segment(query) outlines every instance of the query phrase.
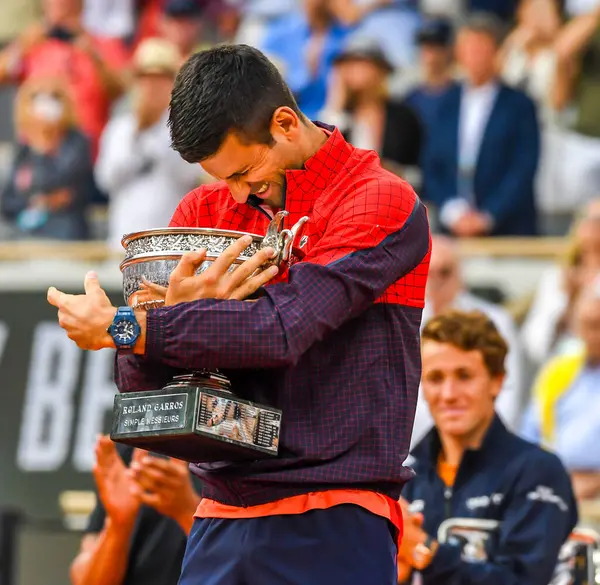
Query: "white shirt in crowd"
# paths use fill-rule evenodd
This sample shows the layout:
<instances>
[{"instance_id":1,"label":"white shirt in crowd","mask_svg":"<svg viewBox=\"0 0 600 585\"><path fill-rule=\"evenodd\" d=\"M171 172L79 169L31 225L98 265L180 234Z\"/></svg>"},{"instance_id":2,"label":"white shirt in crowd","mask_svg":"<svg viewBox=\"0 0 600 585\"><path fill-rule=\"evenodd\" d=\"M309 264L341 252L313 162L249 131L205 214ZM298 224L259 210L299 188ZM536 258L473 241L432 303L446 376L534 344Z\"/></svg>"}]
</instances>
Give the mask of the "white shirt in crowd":
<instances>
[{"instance_id":1,"label":"white shirt in crowd","mask_svg":"<svg viewBox=\"0 0 600 585\"><path fill-rule=\"evenodd\" d=\"M518 428L525 399L523 384L523 365L518 333L515 323L509 313L499 306L479 298L465 291L459 294L454 300L453 308L464 311L480 311L488 316L494 323L509 346L509 353L507 357L506 367L507 373L502 390L496 402L496 410L508 427L514 430ZM411 443L411 449L420 441L433 425L433 421L427 405L420 390ZM426 303L421 324L425 325L431 317L431 307Z\"/></svg>"},{"instance_id":2,"label":"white shirt in crowd","mask_svg":"<svg viewBox=\"0 0 600 585\"><path fill-rule=\"evenodd\" d=\"M472 184L483 137L498 94L499 88L497 83L494 81L479 87L472 87L463 82L459 119L459 135L458 156L459 176L471 176L470 185L459 179L459 192L468 189L468 193L461 192L457 193L457 197L447 202L440 211L440 220L448 228L461 218L470 208L474 207Z\"/></svg>"},{"instance_id":3,"label":"white shirt in crowd","mask_svg":"<svg viewBox=\"0 0 600 585\"><path fill-rule=\"evenodd\" d=\"M98 36L122 38L126 38L132 35L135 31L136 21L135 7L134 0L85 0L83 17L86 30Z\"/></svg>"},{"instance_id":4,"label":"white shirt in crowd","mask_svg":"<svg viewBox=\"0 0 600 585\"><path fill-rule=\"evenodd\" d=\"M112 119L107 126L101 140L99 156L96 166L96 179L99 185L109 196L109 245L115 249L122 250L120 242L123 235L133 232L167 226L180 200L206 176L200 166L187 163L171 148L166 114L158 123L142 132L138 132L136 119L132 113L124 113Z\"/></svg>"}]
</instances>

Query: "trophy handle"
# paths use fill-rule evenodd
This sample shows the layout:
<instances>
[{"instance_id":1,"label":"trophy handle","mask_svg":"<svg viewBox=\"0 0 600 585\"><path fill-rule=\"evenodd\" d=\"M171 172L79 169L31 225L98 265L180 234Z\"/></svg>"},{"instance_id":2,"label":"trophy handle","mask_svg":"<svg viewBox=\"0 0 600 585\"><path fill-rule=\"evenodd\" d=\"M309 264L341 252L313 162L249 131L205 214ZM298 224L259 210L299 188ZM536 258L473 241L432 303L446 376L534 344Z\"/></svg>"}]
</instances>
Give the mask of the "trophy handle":
<instances>
[{"instance_id":1,"label":"trophy handle","mask_svg":"<svg viewBox=\"0 0 600 585\"><path fill-rule=\"evenodd\" d=\"M272 247L276 253L276 257L279 257L281 253L280 229L284 218L290 213L284 210L283 210L277 213L270 222L265 236L260 244L260 248L263 249L267 247Z\"/></svg>"},{"instance_id":2,"label":"trophy handle","mask_svg":"<svg viewBox=\"0 0 600 585\"><path fill-rule=\"evenodd\" d=\"M283 244L283 250L282 257L283 261L289 261L291 256L292 250L295 246L296 241L306 223L309 219L309 216L304 216L289 229L281 233L288 232L288 234ZM308 238L304 237L301 239L299 247L303 247L306 243Z\"/></svg>"}]
</instances>

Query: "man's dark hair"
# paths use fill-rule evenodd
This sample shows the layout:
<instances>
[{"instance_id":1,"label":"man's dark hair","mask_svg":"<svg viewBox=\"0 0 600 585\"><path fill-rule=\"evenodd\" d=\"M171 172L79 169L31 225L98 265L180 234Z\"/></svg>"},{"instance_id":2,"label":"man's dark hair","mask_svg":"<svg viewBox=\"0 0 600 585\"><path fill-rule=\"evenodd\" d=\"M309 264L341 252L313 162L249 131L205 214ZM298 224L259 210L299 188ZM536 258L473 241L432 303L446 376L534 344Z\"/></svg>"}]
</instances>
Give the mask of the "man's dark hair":
<instances>
[{"instance_id":1,"label":"man's dark hair","mask_svg":"<svg viewBox=\"0 0 600 585\"><path fill-rule=\"evenodd\" d=\"M183 65L176 78L170 104L169 123L173 148L188 162L197 163L215 154L220 148L229 132L235 132L240 140L250 143L272 144L270 126L273 114L278 107L286 106L294 110L298 115L302 115L289 88L273 63L260 51L246 45L225 45L196 53Z\"/></svg>"}]
</instances>

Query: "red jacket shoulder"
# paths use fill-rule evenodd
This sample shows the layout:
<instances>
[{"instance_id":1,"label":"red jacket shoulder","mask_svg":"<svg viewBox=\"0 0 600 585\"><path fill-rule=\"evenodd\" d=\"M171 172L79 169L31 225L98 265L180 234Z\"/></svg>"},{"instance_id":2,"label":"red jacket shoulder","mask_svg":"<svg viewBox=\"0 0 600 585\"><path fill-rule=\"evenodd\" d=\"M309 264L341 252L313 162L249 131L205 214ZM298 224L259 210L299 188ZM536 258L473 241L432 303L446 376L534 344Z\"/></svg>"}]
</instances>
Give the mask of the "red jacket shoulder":
<instances>
[{"instance_id":1,"label":"red jacket shoulder","mask_svg":"<svg viewBox=\"0 0 600 585\"><path fill-rule=\"evenodd\" d=\"M218 182L206 185L202 185L191 191L182 199L173 215L169 225L171 227L214 227L215 219L221 216L228 207L233 203L226 183L222 182Z\"/></svg>"}]
</instances>

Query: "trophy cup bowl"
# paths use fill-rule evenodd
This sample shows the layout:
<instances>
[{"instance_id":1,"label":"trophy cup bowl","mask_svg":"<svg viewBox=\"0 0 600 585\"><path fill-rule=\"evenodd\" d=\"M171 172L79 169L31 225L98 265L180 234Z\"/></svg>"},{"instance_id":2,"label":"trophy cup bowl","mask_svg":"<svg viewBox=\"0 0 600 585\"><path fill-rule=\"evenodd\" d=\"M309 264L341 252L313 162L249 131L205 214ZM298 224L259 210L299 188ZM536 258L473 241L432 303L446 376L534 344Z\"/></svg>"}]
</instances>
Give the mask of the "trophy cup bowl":
<instances>
[{"instance_id":1,"label":"trophy cup bowl","mask_svg":"<svg viewBox=\"0 0 600 585\"><path fill-rule=\"evenodd\" d=\"M177 376L163 388L149 391L132 392L116 394L114 403L111 440L194 463L251 460L277 456L282 415L280 410L238 398L232 390L230 381L218 371L199 370ZM281 229L287 211L280 211L272 219L264 236L242 232L204 228L168 228L149 230L126 235L122 241L126 256L120 266L123 276L124 300L129 304L144 279L168 288L170 275L185 252L207 249L206 259L198 269L197 275L206 270L227 247L243 236L250 235L253 241L231 265L232 270L263 248L272 247L275 254L267 265L289 263L303 257L302 248L307 238L301 238L298 247L295 242L308 218L303 216L291 229ZM149 310L159 307L164 301L138 303L136 307Z\"/></svg>"}]
</instances>

